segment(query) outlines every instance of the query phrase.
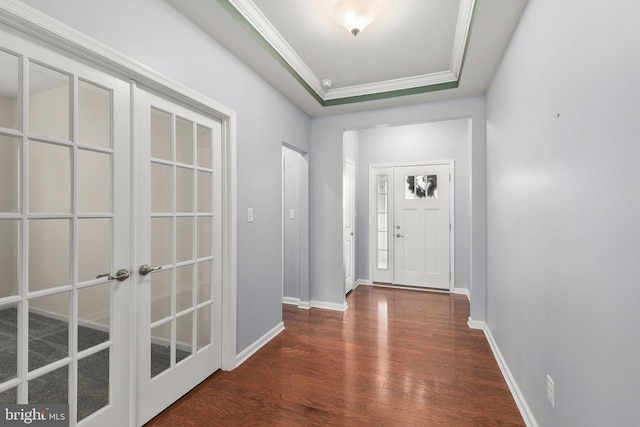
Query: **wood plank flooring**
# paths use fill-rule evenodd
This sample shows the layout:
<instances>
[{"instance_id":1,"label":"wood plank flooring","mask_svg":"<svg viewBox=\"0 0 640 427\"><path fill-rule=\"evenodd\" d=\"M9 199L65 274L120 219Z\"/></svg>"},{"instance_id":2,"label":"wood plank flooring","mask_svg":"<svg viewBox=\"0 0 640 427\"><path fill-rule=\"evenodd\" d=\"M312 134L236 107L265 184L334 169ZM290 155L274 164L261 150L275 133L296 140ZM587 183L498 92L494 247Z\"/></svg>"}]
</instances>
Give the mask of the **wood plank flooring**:
<instances>
[{"instance_id":1,"label":"wood plank flooring","mask_svg":"<svg viewBox=\"0 0 640 427\"><path fill-rule=\"evenodd\" d=\"M347 297L349 308L345 313L319 309L301 310L294 306L283 306L283 320L287 329L234 371L216 373L147 424L148 427L173 426L515 426L525 426L482 331L468 329L469 302L465 296L365 286L360 286Z\"/></svg>"}]
</instances>

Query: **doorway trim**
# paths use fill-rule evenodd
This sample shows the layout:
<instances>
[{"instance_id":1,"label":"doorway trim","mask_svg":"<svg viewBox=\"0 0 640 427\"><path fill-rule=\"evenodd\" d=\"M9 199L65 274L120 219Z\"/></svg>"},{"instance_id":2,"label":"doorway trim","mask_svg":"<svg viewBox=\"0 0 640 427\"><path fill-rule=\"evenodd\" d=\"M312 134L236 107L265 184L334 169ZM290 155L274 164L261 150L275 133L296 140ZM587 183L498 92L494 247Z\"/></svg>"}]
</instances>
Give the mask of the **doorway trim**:
<instances>
[{"instance_id":1,"label":"doorway trim","mask_svg":"<svg viewBox=\"0 0 640 427\"><path fill-rule=\"evenodd\" d=\"M377 222L376 211L376 201L372 196L371 192L372 186L376 176L376 171L382 169L392 169L396 167L419 166L448 165L450 174L450 193L449 197L450 211L449 215L450 225L449 242L450 280L448 292L453 293L455 288L455 249L454 245L455 239L455 164L454 160L438 160L434 161L426 161L368 164L368 185L367 189L368 203L368 266L370 283L374 285L374 263L376 259L377 248L376 245L377 232L376 227ZM391 214L388 224L393 224L393 207L386 208ZM388 188L393 188L393 175L391 172ZM388 202L389 206L393 205L393 197L389 197ZM432 291L438 291L437 289L421 288L414 288L418 289ZM388 265L393 265L393 259L388 259ZM392 230L390 225L387 232L390 234Z\"/></svg>"},{"instance_id":2,"label":"doorway trim","mask_svg":"<svg viewBox=\"0 0 640 427\"><path fill-rule=\"evenodd\" d=\"M236 112L97 41L23 3L13 0L0 0L0 23L24 35L31 36L44 45L57 48L77 59L87 61L89 65L101 71L150 90L171 100L184 105L207 116L220 120L222 124L222 171L223 189L222 193L223 213L222 224L223 228L222 251L225 255L222 260L222 343L221 366L223 370L232 370L236 367L237 289L237 221L236 217L237 205L237 119ZM136 361L136 326L135 311L132 310L130 354L131 360ZM136 397L136 380L135 365L131 365L133 369L129 386L130 398ZM136 421L135 405L130 405L129 410L130 425L135 425ZM131 301L130 310L135 306L135 288L131 285L130 290ZM129 271L135 271L136 260L132 254ZM135 238L131 244L136 245ZM135 214L135 206L131 213ZM135 228L134 221L131 228Z\"/></svg>"}]
</instances>

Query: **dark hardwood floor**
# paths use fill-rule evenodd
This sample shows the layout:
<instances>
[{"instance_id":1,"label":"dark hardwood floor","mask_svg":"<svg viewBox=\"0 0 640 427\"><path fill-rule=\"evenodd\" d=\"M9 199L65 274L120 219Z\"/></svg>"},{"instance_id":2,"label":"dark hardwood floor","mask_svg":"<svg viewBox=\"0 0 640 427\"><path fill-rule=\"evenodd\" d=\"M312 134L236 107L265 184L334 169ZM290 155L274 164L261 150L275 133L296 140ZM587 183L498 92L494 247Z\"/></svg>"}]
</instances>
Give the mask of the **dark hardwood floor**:
<instances>
[{"instance_id":1,"label":"dark hardwood floor","mask_svg":"<svg viewBox=\"0 0 640 427\"><path fill-rule=\"evenodd\" d=\"M348 296L349 309L345 313L320 309L302 310L294 306L283 306L283 320L287 329L234 371L216 373L147 424L147 426L485 426L525 426L482 331L468 329L469 302L465 296L365 286L360 286Z\"/></svg>"}]
</instances>

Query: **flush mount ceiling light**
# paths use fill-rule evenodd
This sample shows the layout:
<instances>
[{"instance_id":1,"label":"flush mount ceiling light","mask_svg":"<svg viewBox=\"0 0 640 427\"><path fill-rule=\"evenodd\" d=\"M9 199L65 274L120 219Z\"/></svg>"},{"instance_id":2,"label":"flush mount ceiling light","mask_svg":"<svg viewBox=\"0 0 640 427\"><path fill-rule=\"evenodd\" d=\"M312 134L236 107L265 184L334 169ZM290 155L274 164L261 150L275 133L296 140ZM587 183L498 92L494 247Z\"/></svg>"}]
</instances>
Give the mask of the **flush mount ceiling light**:
<instances>
[{"instance_id":1,"label":"flush mount ceiling light","mask_svg":"<svg viewBox=\"0 0 640 427\"><path fill-rule=\"evenodd\" d=\"M335 5L333 11L333 15L335 20L342 25L352 34L356 36L368 25L376 18L379 11L379 5L377 0L338 0Z\"/></svg>"}]
</instances>

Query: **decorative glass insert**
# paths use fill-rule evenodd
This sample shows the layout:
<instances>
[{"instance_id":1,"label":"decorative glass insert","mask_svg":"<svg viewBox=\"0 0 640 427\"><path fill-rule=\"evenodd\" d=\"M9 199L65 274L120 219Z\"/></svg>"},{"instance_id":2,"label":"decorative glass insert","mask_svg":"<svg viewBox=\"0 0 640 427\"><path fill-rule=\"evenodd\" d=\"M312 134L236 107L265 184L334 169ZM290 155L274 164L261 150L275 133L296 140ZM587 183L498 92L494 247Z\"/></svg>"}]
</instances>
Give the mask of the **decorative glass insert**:
<instances>
[{"instance_id":1,"label":"decorative glass insert","mask_svg":"<svg viewBox=\"0 0 640 427\"><path fill-rule=\"evenodd\" d=\"M437 199L437 175L425 175L421 176L405 176L405 199L411 200L416 199L421 199L425 198L430 199Z\"/></svg>"},{"instance_id":2,"label":"decorative glass insert","mask_svg":"<svg viewBox=\"0 0 640 427\"><path fill-rule=\"evenodd\" d=\"M387 237L388 233L388 213L387 209L388 201L388 175L379 175L376 177L377 209L377 268L384 270L388 269L388 241Z\"/></svg>"}]
</instances>

